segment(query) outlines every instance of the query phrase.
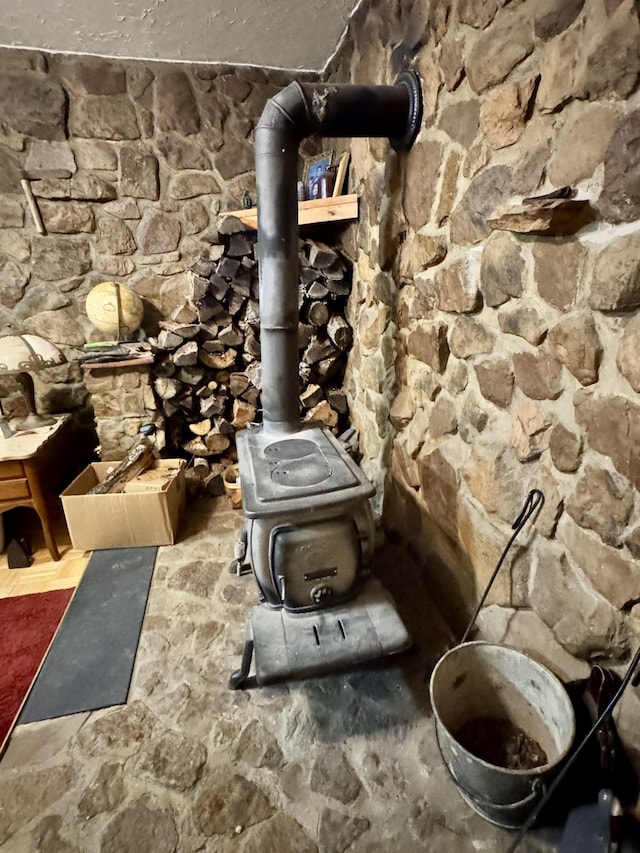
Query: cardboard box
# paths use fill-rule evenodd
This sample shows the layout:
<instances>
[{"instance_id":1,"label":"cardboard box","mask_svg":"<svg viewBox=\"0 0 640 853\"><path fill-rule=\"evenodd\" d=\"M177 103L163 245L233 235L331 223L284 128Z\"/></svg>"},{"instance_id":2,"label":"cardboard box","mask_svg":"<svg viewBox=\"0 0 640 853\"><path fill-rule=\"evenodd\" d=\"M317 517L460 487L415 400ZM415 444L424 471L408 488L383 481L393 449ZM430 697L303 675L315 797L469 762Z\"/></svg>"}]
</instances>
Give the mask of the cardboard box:
<instances>
[{"instance_id":1,"label":"cardboard box","mask_svg":"<svg viewBox=\"0 0 640 853\"><path fill-rule=\"evenodd\" d=\"M173 544L176 540L180 514L185 501L184 459L158 459L146 478L142 475L130 484L125 492L115 494L87 495L88 490L106 478L107 474L119 462L103 462L90 464L62 493L61 498L70 535L74 549L87 550Z\"/></svg>"}]
</instances>

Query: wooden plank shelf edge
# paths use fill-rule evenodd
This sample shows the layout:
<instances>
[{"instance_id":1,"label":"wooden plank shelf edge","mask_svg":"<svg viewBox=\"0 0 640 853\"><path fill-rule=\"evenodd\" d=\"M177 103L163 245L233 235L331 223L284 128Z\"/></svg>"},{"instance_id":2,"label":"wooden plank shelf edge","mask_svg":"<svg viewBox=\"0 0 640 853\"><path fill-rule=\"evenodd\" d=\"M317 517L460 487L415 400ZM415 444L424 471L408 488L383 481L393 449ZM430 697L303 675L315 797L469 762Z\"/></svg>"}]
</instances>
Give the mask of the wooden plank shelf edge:
<instances>
[{"instance_id":1,"label":"wooden plank shelf edge","mask_svg":"<svg viewBox=\"0 0 640 853\"><path fill-rule=\"evenodd\" d=\"M298 225L304 225L337 221L354 220L358 218L358 194L351 194L333 197L298 202ZM257 230L257 208L228 211L220 215L221 221L228 217L234 217L240 220L248 229Z\"/></svg>"},{"instance_id":2,"label":"wooden plank shelf edge","mask_svg":"<svg viewBox=\"0 0 640 853\"><path fill-rule=\"evenodd\" d=\"M81 366L83 370L102 369L110 369L112 370L124 367L149 365L154 363L154 359L153 355L137 358L117 360L109 360L102 362L82 362Z\"/></svg>"}]
</instances>

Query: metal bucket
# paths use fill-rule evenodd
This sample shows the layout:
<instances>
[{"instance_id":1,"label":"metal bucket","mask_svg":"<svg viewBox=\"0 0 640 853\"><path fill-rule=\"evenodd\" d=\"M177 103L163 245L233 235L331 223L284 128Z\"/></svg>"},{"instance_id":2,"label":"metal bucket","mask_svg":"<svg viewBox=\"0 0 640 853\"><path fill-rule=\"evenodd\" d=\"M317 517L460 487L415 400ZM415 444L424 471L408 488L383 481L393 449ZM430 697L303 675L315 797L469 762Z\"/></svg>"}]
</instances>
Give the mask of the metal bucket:
<instances>
[{"instance_id":1,"label":"metal bucket","mask_svg":"<svg viewBox=\"0 0 640 853\"><path fill-rule=\"evenodd\" d=\"M485 819L500 826L513 829L521 826L541 799L571 747L575 734L575 718L570 699L562 684L551 671L524 653L509 647L481 642L473 642L457 646L442 657L433 670L430 683L430 695L439 747L444 761L463 798ZM454 737L464 724L482 717L494 717L508 720L538 742L547 755L547 764L529 770L514 770L491 764L468 751Z\"/></svg>"}]
</instances>

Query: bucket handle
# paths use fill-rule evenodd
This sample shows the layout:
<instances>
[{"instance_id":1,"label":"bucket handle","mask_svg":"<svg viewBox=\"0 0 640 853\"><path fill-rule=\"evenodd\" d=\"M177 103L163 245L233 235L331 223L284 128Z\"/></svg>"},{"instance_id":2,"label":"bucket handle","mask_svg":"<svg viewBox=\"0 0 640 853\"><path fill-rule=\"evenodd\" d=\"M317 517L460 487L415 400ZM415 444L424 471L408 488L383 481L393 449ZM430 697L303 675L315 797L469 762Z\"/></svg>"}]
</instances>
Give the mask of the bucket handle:
<instances>
[{"instance_id":1,"label":"bucket handle","mask_svg":"<svg viewBox=\"0 0 640 853\"><path fill-rule=\"evenodd\" d=\"M538 777L533 780L529 794L522 799L514 803L502 804L496 803L471 790L464 785L452 770L445 758L442 749L439 736L436 727L436 740L441 757L450 776L453 781L469 798L480 806L488 810L496 807L506 811L515 810L530 805L534 805L535 801L544 796L546 789L544 782Z\"/></svg>"}]
</instances>

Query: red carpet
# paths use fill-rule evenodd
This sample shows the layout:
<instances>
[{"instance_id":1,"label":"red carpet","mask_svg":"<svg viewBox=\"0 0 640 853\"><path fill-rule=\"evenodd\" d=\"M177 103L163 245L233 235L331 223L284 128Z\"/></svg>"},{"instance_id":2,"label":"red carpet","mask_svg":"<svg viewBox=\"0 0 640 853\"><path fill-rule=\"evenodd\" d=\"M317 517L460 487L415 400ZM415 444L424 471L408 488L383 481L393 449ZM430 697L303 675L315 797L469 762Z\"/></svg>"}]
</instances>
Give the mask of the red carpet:
<instances>
[{"instance_id":1,"label":"red carpet","mask_svg":"<svg viewBox=\"0 0 640 853\"><path fill-rule=\"evenodd\" d=\"M51 592L0 599L0 754L3 748L60 623L75 589L66 589Z\"/></svg>"}]
</instances>

